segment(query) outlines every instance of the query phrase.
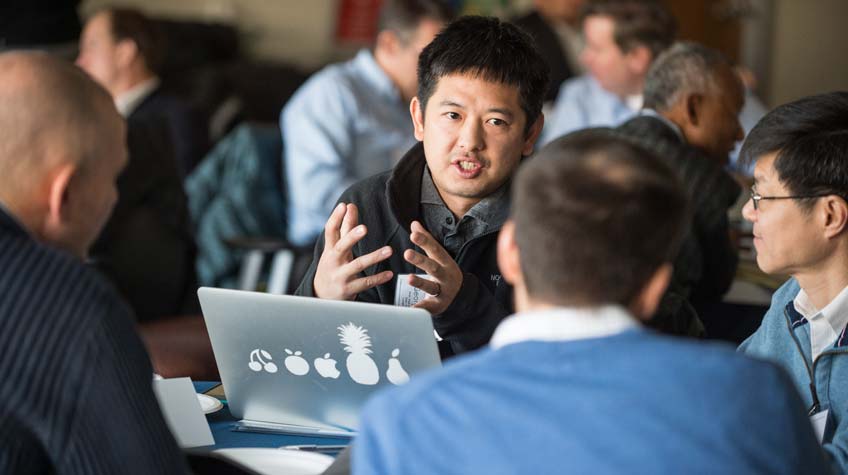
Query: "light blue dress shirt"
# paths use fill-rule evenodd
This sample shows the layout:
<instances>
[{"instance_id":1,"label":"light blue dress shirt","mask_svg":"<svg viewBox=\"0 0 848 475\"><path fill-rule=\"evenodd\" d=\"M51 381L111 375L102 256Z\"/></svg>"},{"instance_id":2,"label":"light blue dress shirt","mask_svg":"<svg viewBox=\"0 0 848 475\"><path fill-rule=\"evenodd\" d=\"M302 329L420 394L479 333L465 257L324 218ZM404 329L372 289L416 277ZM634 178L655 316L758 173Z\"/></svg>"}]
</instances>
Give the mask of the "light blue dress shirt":
<instances>
[{"instance_id":1,"label":"light blue dress shirt","mask_svg":"<svg viewBox=\"0 0 848 475\"><path fill-rule=\"evenodd\" d=\"M542 146L561 136L574 131L591 127L615 127L635 116L638 112L631 109L616 95L605 90L589 75L583 75L564 82L561 88L551 116L546 121L539 145ZM749 91L746 91L745 105L740 113L739 118L746 135L769 110ZM743 169L737 166L737 160L742 141L739 142L735 150L731 152L729 169L750 175L753 168Z\"/></svg>"},{"instance_id":2,"label":"light blue dress shirt","mask_svg":"<svg viewBox=\"0 0 848 475\"><path fill-rule=\"evenodd\" d=\"M630 108L618 96L603 89L599 83L589 75L584 75L564 81L557 98L551 117L547 118L539 145L544 145L561 136L574 131L591 127L614 127L634 116L637 112Z\"/></svg>"},{"instance_id":3,"label":"light blue dress shirt","mask_svg":"<svg viewBox=\"0 0 848 475\"><path fill-rule=\"evenodd\" d=\"M280 119L284 145L283 159L288 196L289 241L296 245L308 245L323 231L323 227L341 193L352 184L364 178L391 169L416 141L407 103L402 100L400 93L368 50L361 50L354 59L327 67L317 73L300 88L284 108Z\"/></svg>"}]
</instances>

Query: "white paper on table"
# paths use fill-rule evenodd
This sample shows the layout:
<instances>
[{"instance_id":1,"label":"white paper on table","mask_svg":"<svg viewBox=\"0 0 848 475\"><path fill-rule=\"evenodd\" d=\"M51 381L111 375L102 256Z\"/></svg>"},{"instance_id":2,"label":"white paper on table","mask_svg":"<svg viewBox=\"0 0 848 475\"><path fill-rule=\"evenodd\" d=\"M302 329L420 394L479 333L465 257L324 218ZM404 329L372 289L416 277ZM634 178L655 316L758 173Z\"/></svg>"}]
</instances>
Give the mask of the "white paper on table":
<instances>
[{"instance_id":1,"label":"white paper on table","mask_svg":"<svg viewBox=\"0 0 848 475\"><path fill-rule=\"evenodd\" d=\"M153 388L167 424L181 448L201 447L215 444L212 433L205 415L202 410L190 378L178 378L157 380L153 380Z\"/></svg>"}]
</instances>

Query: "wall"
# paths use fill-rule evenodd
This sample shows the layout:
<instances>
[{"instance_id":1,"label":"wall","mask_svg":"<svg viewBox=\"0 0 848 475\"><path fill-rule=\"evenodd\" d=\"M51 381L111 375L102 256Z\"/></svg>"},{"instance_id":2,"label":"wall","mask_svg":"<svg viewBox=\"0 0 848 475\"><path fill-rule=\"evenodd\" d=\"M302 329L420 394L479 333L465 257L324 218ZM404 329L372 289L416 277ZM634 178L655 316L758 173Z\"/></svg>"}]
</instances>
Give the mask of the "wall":
<instances>
[{"instance_id":1,"label":"wall","mask_svg":"<svg viewBox=\"0 0 848 475\"><path fill-rule=\"evenodd\" d=\"M774 15L771 48L771 71L769 96L771 105L778 105L807 95L839 89L848 91L848 55L844 50L848 43L848 0L774 0Z\"/></svg>"},{"instance_id":2,"label":"wall","mask_svg":"<svg viewBox=\"0 0 848 475\"><path fill-rule=\"evenodd\" d=\"M117 0L84 0L80 7L81 16L85 19L93 10L106 5L134 7L152 16L234 24L240 30L243 49L252 56L259 58L281 60L300 65L308 69L313 69L350 52L338 52L333 41L336 1L331 0Z\"/></svg>"}]
</instances>

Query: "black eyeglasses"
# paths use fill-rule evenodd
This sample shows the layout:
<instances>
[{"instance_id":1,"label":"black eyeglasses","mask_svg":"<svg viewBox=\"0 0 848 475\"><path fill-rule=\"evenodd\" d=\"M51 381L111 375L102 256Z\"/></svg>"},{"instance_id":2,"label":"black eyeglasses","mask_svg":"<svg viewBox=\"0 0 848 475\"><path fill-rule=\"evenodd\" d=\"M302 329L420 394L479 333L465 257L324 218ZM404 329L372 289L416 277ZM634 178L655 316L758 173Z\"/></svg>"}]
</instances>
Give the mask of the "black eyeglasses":
<instances>
[{"instance_id":1,"label":"black eyeglasses","mask_svg":"<svg viewBox=\"0 0 848 475\"><path fill-rule=\"evenodd\" d=\"M750 198L753 203L754 210L759 210L759 202L762 200L772 200L795 199L803 199L824 197L829 195L833 193L828 193L809 195L781 196L763 196L759 195L755 189L751 187L750 194Z\"/></svg>"}]
</instances>

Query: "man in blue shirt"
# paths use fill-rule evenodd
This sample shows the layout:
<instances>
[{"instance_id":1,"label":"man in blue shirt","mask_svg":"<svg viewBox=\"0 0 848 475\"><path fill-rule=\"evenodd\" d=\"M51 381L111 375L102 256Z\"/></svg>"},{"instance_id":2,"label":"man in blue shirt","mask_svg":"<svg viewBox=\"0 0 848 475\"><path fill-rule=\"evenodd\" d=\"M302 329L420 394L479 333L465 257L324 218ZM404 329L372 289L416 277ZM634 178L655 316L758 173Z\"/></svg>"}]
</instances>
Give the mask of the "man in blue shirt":
<instances>
[{"instance_id":1,"label":"man in blue shirt","mask_svg":"<svg viewBox=\"0 0 848 475\"><path fill-rule=\"evenodd\" d=\"M381 9L379 32L372 50L363 49L350 61L329 66L316 74L299 89L283 109L280 120L283 139L283 160L288 194L289 242L301 246L311 244L320 233L340 194L352 184L366 177L391 169L415 142L409 115L409 103L417 88L416 67L419 54L452 16L450 9L440 0L388 0Z\"/></svg>"},{"instance_id":2,"label":"man in blue shirt","mask_svg":"<svg viewBox=\"0 0 848 475\"><path fill-rule=\"evenodd\" d=\"M755 162L754 179L750 200L743 209L743 216L752 223L758 266L766 273L793 276L773 296L771 306L758 330L739 347L742 352L777 362L788 370L802 396L825 449L837 473L848 473L848 286L848 139L848 92L836 92L805 98L779 107L765 116L751 132L742 149L742 159L747 163Z\"/></svg>"},{"instance_id":3,"label":"man in blue shirt","mask_svg":"<svg viewBox=\"0 0 848 475\"><path fill-rule=\"evenodd\" d=\"M642 107L645 78L654 59L673 43L676 32L676 22L671 13L657 0L590 0L583 12L583 30L585 46L580 58L589 73L563 82L553 110L540 139L541 146L566 133L593 126L616 126L637 114ZM746 92L744 107L739 113L744 128L747 132L767 110L752 94ZM731 166L735 168L736 150L730 153Z\"/></svg>"},{"instance_id":4,"label":"man in blue shirt","mask_svg":"<svg viewBox=\"0 0 848 475\"><path fill-rule=\"evenodd\" d=\"M594 126L614 126L633 116L642 107L642 92L646 75L653 60L673 42L676 32L676 23L673 16L665 7L655 0L595 0L589 2L583 12L582 21L585 45L580 59L589 73L566 81L561 87L554 109L544 129L540 144L545 144L560 136L572 131Z\"/></svg>"},{"instance_id":5,"label":"man in blue shirt","mask_svg":"<svg viewBox=\"0 0 848 475\"><path fill-rule=\"evenodd\" d=\"M484 473L825 474L825 463L798 396L784 372L776 366L742 357L723 345L694 342L657 335L640 327L638 320L647 318L656 308L671 275L670 261L683 234L687 204L681 184L661 159L608 131L590 130L554 141L521 169L515 179L511 220L503 227L498 244L498 260L504 279L514 285L517 314L500 323L489 349L457 358L441 369L413 379L408 385L380 393L366 405L351 458L354 474Z\"/></svg>"}]
</instances>

